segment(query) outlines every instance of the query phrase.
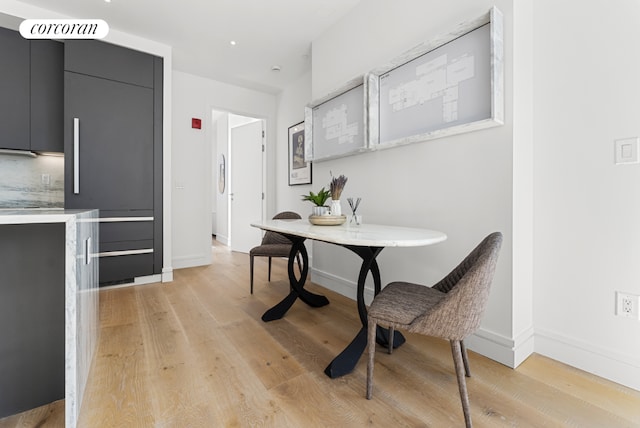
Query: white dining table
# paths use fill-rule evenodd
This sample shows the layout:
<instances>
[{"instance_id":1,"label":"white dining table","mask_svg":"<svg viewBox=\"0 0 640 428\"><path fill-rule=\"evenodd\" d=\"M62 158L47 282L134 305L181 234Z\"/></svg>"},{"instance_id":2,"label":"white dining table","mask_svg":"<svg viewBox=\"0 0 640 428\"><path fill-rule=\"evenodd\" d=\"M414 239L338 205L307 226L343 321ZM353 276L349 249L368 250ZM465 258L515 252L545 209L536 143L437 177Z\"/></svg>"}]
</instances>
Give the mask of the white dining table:
<instances>
[{"instance_id":1,"label":"white dining table","mask_svg":"<svg viewBox=\"0 0 640 428\"><path fill-rule=\"evenodd\" d=\"M308 239L330 243L349 249L363 258L358 279L356 297L359 315L362 326L352 341L325 369L325 374L334 379L352 372L366 347L367 337L367 310L364 299L364 289L366 277L371 273L374 284L374 292L377 296L381 289L380 272L376 258L385 247L414 247L432 245L446 240L446 234L435 230L386 225L364 224L350 226L346 224L333 226L313 225L307 219L289 220L282 219L253 222L251 226L265 230L279 233L290 239L293 243L288 262L288 275L290 283L290 293L281 301L263 314L262 320L268 322L282 318L298 298L312 307L320 307L328 304L329 300L324 296L312 293L304 288L309 269L307 252L303 241ZM388 347L388 330L378 326L377 342ZM295 274L294 265L295 255L300 253L303 261L299 279ZM400 346L405 340L401 333L395 332L393 348Z\"/></svg>"}]
</instances>

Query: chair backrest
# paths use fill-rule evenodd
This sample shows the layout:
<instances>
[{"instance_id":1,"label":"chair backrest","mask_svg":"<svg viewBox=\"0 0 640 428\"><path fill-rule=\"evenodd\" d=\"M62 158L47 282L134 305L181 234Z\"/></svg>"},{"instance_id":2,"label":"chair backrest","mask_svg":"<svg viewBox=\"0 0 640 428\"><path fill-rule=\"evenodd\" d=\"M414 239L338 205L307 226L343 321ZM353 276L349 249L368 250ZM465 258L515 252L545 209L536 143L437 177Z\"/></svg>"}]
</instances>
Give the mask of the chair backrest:
<instances>
[{"instance_id":1,"label":"chair backrest","mask_svg":"<svg viewBox=\"0 0 640 428\"><path fill-rule=\"evenodd\" d=\"M291 211L284 211L277 214L272 218L275 219L301 219L301 217L298 213Z\"/></svg>"},{"instance_id":2,"label":"chair backrest","mask_svg":"<svg viewBox=\"0 0 640 428\"><path fill-rule=\"evenodd\" d=\"M432 287L446 293L443 299L431 310L416 319L409 330L415 332L443 338L449 340L462 340L479 328L486 306L503 237L500 232L494 232L486 237L457 267L442 280Z\"/></svg>"},{"instance_id":3,"label":"chair backrest","mask_svg":"<svg viewBox=\"0 0 640 428\"><path fill-rule=\"evenodd\" d=\"M264 235L262 240L261 245L274 244L279 244L292 245L291 241L283 235L273 232L267 231ZM284 211L275 215L272 219L301 219L301 217L298 213L290 211Z\"/></svg>"}]
</instances>

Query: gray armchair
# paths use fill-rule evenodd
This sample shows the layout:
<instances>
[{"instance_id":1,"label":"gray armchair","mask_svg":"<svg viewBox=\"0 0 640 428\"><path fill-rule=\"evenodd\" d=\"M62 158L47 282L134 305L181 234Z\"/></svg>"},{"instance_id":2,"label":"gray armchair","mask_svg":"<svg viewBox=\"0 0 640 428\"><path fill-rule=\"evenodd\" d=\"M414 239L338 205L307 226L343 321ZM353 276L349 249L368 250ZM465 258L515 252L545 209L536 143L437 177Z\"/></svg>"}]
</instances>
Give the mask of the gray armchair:
<instances>
[{"instance_id":1,"label":"gray armchair","mask_svg":"<svg viewBox=\"0 0 640 428\"><path fill-rule=\"evenodd\" d=\"M448 275L432 287L403 282L393 282L386 286L374 299L368 311L368 338L367 399L372 397L376 331L378 324L389 326L389 354L392 350L394 328L399 328L407 331L445 339L450 341L466 426L472 427L465 376L470 377L470 373L467 355L463 339L478 330L486 306L498 256L502 241L502 233L496 232L488 236Z\"/></svg>"},{"instance_id":2,"label":"gray armchair","mask_svg":"<svg viewBox=\"0 0 640 428\"><path fill-rule=\"evenodd\" d=\"M271 261L272 257L288 257L291 251L292 243L289 239L282 235L268 230L263 237L261 245L255 247L250 250L250 290L252 295L253 293L254 259L255 256L268 257L268 281L270 281L271 275ZM285 211L275 215L272 219L301 219L300 215L291 211ZM302 270L300 255L296 253L296 259L300 270Z\"/></svg>"}]
</instances>

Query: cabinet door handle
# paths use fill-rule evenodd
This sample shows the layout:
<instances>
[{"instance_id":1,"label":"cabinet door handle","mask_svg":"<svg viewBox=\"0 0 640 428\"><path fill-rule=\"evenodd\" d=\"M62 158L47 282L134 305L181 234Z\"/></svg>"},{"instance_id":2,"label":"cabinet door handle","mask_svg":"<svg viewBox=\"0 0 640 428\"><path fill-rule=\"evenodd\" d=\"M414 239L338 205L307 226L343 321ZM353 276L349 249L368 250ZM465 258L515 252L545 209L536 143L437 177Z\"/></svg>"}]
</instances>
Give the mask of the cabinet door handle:
<instances>
[{"instance_id":1,"label":"cabinet door handle","mask_svg":"<svg viewBox=\"0 0 640 428\"><path fill-rule=\"evenodd\" d=\"M154 248L148 248L146 249L125 250L117 251L108 251L98 253L99 257L111 257L120 256L133 255L146 254L150 254L154 252Z\"/></svg>"},{"instance_id":2,"label":"cabinet door handle","mask_svg":"<svg viewBox=\"0 0 640 428\"><path fill-rule=\"evenodd\" d=\"M74 194L80 194L79 186L80 188L79 165L79 151L80 139L79 132L80 122L79 118L73 118L73 141L74 153L73 157L74 179L73 189Z\"/></svg>"},{"instance_id":3,"label":"cabinet door handle","mask_svg":"<svg viewBox=\"0 0 640 428\"><path fill-rule=\"evenodd\" d=\"M126 222L136 222L153 221L155 217L151 216L149 217L103 217L98 219L99 223L105 223Z\"/></svg>"}]
</instances>

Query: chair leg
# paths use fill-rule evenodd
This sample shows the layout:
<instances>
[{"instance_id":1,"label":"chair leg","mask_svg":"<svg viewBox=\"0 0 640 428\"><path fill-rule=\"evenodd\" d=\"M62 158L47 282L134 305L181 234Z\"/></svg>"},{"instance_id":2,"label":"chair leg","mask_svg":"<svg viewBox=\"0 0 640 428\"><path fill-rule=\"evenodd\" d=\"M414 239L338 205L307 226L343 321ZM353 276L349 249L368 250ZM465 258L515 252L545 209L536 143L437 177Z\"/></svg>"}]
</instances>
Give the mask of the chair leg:
<instances>
[{"instance_id":1,"label":"chair leg","mask_svg":"<svg viewBox=\"0 0 640 428\"><path fill-rule=\"evenodd\" d=\"M459 389L466 427L471 428L472 424L470 410L468 395L465 378L464 366L460 343L462 342L455 340L450 341Z\"/></svg>"},{"instance_id":2,"label":"chair leg","mask_svg":"<svg viewBox=\"0 0 640 428\"><path fill-rule=\"evenodd\" d=\"M388 339L388 354L392 354L393 349L394 335L394 327L390 326L389 326L388 330L389 334Z\"/></svg>"},{"instance_id":3,"label":"chair leg","mask_svg":"<svg viewBox=\"0 0 640 428\"><path fill-rule=\"evenodd\" d=\"M254 256L250 256L250 291L252 295L253 293L253 282L254 264Z\"/></svg>"},{"instance_id":4,"label":"chair leg","mask_svg":"<svg viewBox=\"0 0 640 428\"><path fill-rule=\"evenodd\" d=\"M466 377L471 377L470 368L468 360L467 351L463 341L460 341L461 350L465 371Z\"/></svg>"},{"instance_id":5,"label":"chair leg","mask_svg":"<svg viewBox=\"0 0 640 428\"><path fill-rule=\"evenodd\" d=\"M272 259L270 256L268 259L268 280L270 283L271 275L271 263Z\"/></svg>"},{"instance_id":6,"label":"chair leg","mask_svg":"<svg viewBox=\"0 0 640 428\"><path fill-rule=\"evenodd\" d=\"M372 398L373 380L373 374L375 353L376 339L376 335L377 323L374 319L370 318L368 320L368 340L367 344L368 350L367 378L366 394L366 398L370 400Z\"/></svg>"}]
</instances>

